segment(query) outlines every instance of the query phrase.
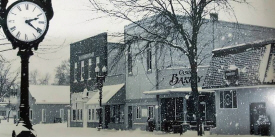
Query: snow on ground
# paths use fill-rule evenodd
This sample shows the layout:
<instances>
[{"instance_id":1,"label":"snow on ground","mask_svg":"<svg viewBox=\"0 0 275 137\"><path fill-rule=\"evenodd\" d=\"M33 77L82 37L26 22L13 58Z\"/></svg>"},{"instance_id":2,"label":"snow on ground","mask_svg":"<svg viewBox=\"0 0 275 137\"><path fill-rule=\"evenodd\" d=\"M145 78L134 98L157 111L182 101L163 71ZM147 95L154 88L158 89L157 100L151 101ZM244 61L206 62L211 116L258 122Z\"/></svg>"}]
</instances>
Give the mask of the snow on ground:
<instances>
[{"instance_id":1,"label":"snow on ground","mask_svg":"<svg viewBox=\"0 0 275 137\"><path fill-rule=\"evenodd\" d=\"M180 134L164 133L159 131L157 132L150 132L138 130L129 131L111 130L103 129L105 130L98 131L94 128L75 128L77 127L72 128L68 128L66 123L60 123L56 124L38 124L33 127L36 131L38 137L180 137ZM13 120L10 120L10 122L5 121L7 120L2 120L0 124L0 137L11 137L12 130L16 127L14 123L13 125ZM197 137L196 132L194 131L188 131L184 133L183 133L182 137ZM203 136L216 137L233 137L233 135L209 135L209 132L205 132L207 133ZM257 136L247 135L244 135L240 137L255 137Z\"/></svg>"}]
</instances>

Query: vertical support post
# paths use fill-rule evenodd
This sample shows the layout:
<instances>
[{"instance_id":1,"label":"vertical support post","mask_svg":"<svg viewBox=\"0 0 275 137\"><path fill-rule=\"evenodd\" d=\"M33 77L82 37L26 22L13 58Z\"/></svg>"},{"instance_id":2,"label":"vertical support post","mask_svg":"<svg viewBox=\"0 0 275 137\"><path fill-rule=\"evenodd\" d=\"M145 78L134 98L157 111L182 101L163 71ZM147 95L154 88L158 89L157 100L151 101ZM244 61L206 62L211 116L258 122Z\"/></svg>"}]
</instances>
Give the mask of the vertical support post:
<instances>
[{"instance_id":1,"label":"vertical support post","mask_svg":"<svg viewBox=\"0 0 275 137\"><path fill-rule=\"evenodd\" d=\"M30 50L19 50L18 55L19 56L21 57L21 87L20 100L20 104L19 108L20 110L20 114L19 123L23 123L25 127L31 130L33 130L32 127L32 125L29 119L29 108L30 110L29 103L29 67L29 59L32 54L33 56L33 52Z\"/></svg>"}]
</instances>

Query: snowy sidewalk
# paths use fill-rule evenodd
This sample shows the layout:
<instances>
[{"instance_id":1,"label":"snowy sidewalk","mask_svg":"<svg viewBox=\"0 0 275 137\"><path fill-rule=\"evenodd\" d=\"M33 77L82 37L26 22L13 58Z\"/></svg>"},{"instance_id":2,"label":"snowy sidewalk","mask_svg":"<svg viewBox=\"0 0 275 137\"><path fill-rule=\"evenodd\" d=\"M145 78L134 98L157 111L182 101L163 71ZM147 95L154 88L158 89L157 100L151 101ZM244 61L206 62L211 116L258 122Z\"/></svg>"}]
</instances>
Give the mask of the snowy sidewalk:
<instances>
[{"instance_id":1,"label":"snowy sidewalk","mask_svg":"<svg viewBox=\"0 0 275 137\"><path fill-rule=\"evenodd\" d=\"M36 130L38 137L96 137L147 137L180 137L180 135L178 134L169 134L161 132L150 132L138 130L130 131L109 130L105 129L100 131L96 131L98 130L94 128L67 128L67 124L65 123L59 123L57 124L40 124L34 125L34 129ZM11 137L12 130L15 128L15 124L13 124L13 120L10 120L9 124L6 120L5 120L2 120L0 124L0 137ZM188 131L181 136L183 137L197 137L196 132L194 131ZM235 135L209 135L209 131L208 133L207 131L205 137L232 137ZM248 135L244 135L240 137L255 137L257 136Z\"/></svg>"}]
</instances>

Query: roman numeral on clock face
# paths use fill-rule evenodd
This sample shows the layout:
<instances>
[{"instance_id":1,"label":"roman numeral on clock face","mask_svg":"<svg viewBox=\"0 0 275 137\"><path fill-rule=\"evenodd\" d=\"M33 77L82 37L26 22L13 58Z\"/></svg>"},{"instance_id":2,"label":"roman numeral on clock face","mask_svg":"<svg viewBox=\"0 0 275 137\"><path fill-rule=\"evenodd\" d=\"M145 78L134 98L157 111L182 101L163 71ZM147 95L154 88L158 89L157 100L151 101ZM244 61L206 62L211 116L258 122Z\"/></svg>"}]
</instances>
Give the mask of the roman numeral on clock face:
<instances>
[{"instance_id":1,"label":"roman numeral on clock face","mask_svg":"<svg viewBox=\"0 0 275 137\"><path fill-rule=\"evenodd\" d=\"M28 40L28 37L25 33L25 40Z\"/></svg>"},{"instance_id":2,"label":"roman numeral on clock face","mask_svg":"<svg viewBox=\"0 0 275 137\"><path fill-rule=\"evenodd\" d=\"M16 35L16 38L19 38L21 34L20 30Z\"/></svg>"},{"instance_id":3,"label":"roman numeral on clock face","mask_svg":"<svg viewBox=\"0 0 275 137\"><path fill-rule=\"evenodd\" d=\"M20 6L17 6L18 10L21 11L21 10Z\"/></svg>"},{"instance_id":4,"label":"roman numeral on clock face","mask_svg":"<svg viewBox=\"0 0 275 137\"><path fill-rule=\"evenodd\" d=\"M11 32L15 31L16 29L16 27L14 25L11 29L10 27Z\"/></svg>"},{"instance_id":5,"label":"roman numeral on clock face","mask_svg":"<svg viewBox=\"0 0 275 137\"><path fill-rule=\"evenodd\" d=\"M27 10L29 9L29 5L27 4L25 4L26 11Z\"/></svg>"}]
</instances>

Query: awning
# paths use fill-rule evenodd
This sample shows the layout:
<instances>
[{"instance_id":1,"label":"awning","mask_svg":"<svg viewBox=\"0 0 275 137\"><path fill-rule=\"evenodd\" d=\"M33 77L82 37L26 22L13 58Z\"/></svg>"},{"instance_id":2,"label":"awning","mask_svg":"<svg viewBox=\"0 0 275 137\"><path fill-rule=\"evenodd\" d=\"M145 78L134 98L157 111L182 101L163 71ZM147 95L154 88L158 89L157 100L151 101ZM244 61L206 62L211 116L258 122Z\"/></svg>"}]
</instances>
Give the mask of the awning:
<instances>
[{"instance_id":1,"label":"awning","mask_svg":"<svg viewBox=\"0 0 275 137\"><path fill-rule=\"evenodd\" d=\"M275 88L275 85L258 85L254 86L243 86L233 87L229 87L217 88L203 89L204 90L211 90L215 91L222 90L232 90L241 89L245 89L260 88Z\"/></svg>"},{"instance_id":2,"label":"awning","mask_svg":"<svg viewBox=\"0 0 275 137\"><path fill-rule=\"evenodd\" d=\"M143 92L144 94L151 95L161 95L165 94L178 93L188 93L192 91L193 90L189 87L185 87L187 88L178 88L170 89L166 89L151 91L147 91ZM203 89L200 87L198 87L198 92L208 93L213 92L215 91L211 89Z\"/></svg>"},{"instance_id":3,"label":"awning","mask_svg":"<svg viewBox=\"0 0 275 137\"><path fill-rule=\"evenodd\" d=\"M123 88L124 84L117 84L119 85L115 85L103 86L102 93L102 105L106 105L111 98L116 94ZM86 104L89 105L99 105L99 94L97 93L98 94L94 94L89 100Z\"/></svg>"}]
</instances>

